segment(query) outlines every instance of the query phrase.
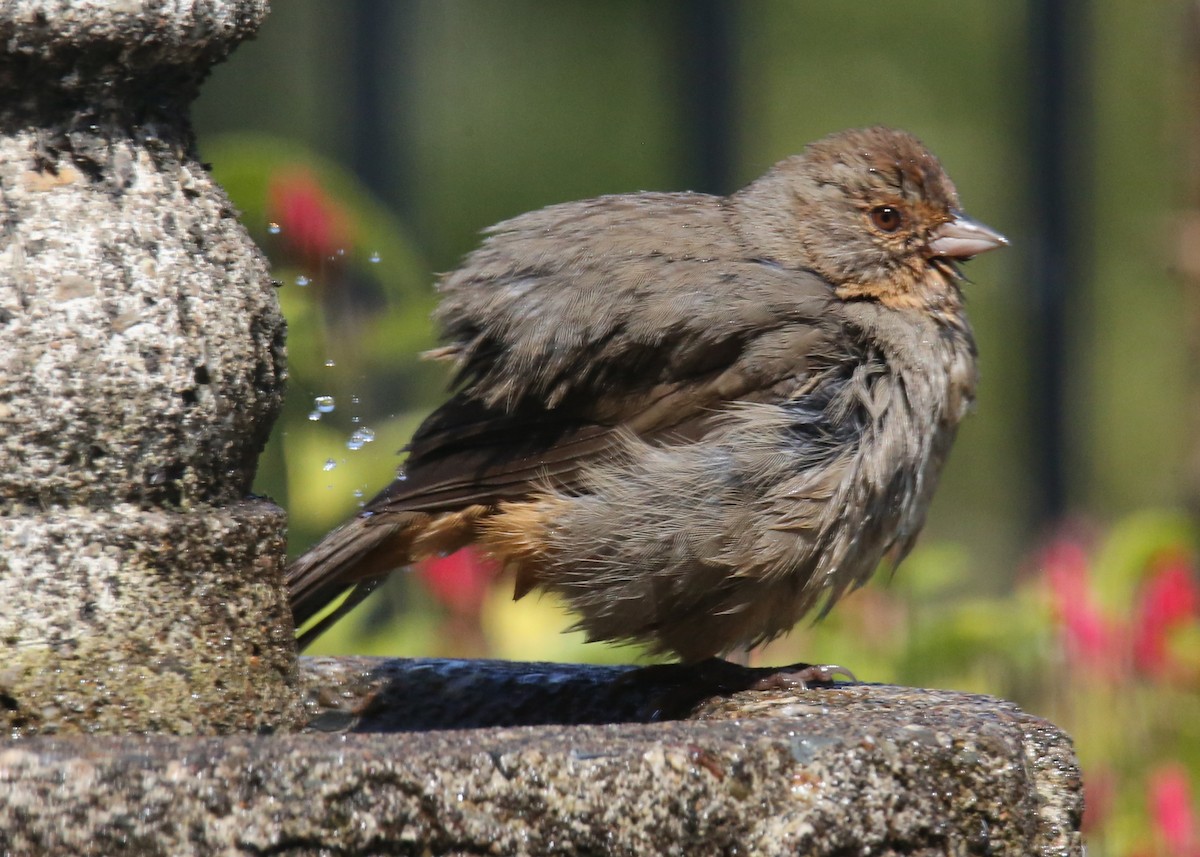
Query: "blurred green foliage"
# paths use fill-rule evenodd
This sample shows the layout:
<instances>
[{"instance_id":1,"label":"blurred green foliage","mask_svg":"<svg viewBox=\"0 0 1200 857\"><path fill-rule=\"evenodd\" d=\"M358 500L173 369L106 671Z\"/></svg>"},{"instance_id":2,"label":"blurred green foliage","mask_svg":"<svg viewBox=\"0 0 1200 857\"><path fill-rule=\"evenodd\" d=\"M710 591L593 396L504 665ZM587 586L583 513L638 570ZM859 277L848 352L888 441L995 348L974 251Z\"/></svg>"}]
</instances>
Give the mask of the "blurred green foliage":
<instances>
[{"instance_id":1,"label":"blurred green foliage","mask_svg":"<svg viewBox=\"0 0 1200 857\"><path fill-rule=\"evenodd\" d=\"M419 353L437 342L427 317L434 304L426 264L396 217L344 168L295 143L262 135L228 135L212 142L205 150L215 163L214 175L237 203L254 238L271 255L281 304L289 325L289 387L284 411L261 462L256 488L289 506L292 544L309 544L348 514L363 494L372 495L390 476L398 459L379 468L401 448L433 402L443 373L419 360ZM321 195L308 204L332 211L341 241L311 253L291 245L291 228L277 208L280 189L298 183L315 185ZM366 428L386 454L369 458L374 447L365 443L358 451L346 447L354 431ZM333 397L335 410L312 420L319 396Z\"/></svg>"},{"instance_id":2,"label":"blurred green foliage","mask_svg":"<svg viewBox=\"0 0 1200 857\"><path fill-rule=\"evenodd\" d=\"M1196 857L1166 832L1181 806L1194 814L1200 767L1200 627L1194 611L1172 620L1151 610L1153 587L1196 578L1195 522L1160 509L1178 503L1184 446L1187 363L1182 299L1171 278L1170 215L1181 200L1183 3L1094 3L1089 26L1075 35L1089 45L1090 65L1072 70L1084 83L1088 132L1078 139L1078 194L1070 201L1088 252L1087 281L1070 318L1069 493L1081 519L1108 523L1057 527L1032 519L1030 378L1046 368L1029 365L1028 324L1038 310L1024 288L1030 247L1027 60L1026 5L903 0L888 4L770 1L736 6L736 179L746 182L807 142L837 128L883 122L917 132L946 163L969 212L1009 235L1014 247L971 263L969 295L984 372L978 411L964 426L920 546L891 580L878 580L841 603L828 617L753 655L761 663L838 661L866 680L958 688L1006 696L1073 733L1088 778L1090 854ZM547 204L606 193L689 187L696 172L681 109L679 4L456 0L397 4L396 55L378 83L396 93L398 108L378 121L369 189L350 173L352 121L355 49L347 5L329 0L291 0L277 5L261 36L215 73L197 107L201 149L273 263L289 325L290 385L287 405L260 468L258 488L289 508L293 552L301 551L392 478L399 448L441 394L446 372L416 358L436 340L429 322L435 270L451 269L492 222ZM508 582L435 568L398 576L321 640L313 651L627 662L641 657L637 650L584 645L552 598L511 600ZM482 580L479 598L466 607L445 598L446 580L471 580ZM1192 794L1171 804L1169 786L1190 776ZM1146 636L1161 624L1163 655L1151 659ZM318 396L333 396L335 410L310 420ZM306 208L332 213L327 221L284 218ZM355 451L346 442L366 427L376 438ZM329 246L295 241L307 229L325 236Z\"/></svg>"}]
</instances>

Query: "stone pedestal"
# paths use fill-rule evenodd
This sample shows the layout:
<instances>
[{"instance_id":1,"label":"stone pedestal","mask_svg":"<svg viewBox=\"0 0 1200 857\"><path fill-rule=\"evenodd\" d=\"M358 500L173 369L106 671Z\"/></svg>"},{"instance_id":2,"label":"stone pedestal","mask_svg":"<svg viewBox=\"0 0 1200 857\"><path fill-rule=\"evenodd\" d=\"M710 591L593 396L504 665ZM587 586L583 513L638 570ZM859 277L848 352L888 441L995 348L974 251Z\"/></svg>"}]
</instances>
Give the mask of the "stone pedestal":
<instances>
[{"instance_id":1,"label":"stone pedestal","mask_svg":"<svg viewBox=\"0 0 1200 857\"><path fill-rule=\"evenodd\" d=\"M0 725L18 734L54 731L161 731L182 733L274 728L294 720L296 683L290 616L280 585L286 519L272 504L247 498L259 454L282 401L285 330L265 261L237 220L228 199L197 160L186 111L209 67L255 29L266 12L266 0L218 0L190 3L0 0L0 485Z\"/></svg>"}]
</instances>

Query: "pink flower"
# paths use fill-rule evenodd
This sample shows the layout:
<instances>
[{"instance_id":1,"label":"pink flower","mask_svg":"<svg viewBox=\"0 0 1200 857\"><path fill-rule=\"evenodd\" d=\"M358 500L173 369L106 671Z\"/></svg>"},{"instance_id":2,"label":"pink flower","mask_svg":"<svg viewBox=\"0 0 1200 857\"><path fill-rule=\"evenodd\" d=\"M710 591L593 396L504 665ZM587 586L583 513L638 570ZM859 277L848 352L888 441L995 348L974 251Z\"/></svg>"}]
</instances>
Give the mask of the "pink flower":
<instances>
[{"instance_id":1,"label":"pink flower","mask_svg":"<svg viewBox=\"0 0 1200 857\"><path fill-rule=\"evenodd\" d=\"M1154 676L1161 676L1172 672L1173 665L1168 650L1169 635L1200 616L1200 591L1193 570L1181 556L1172 556L1159 566L1143 587L1133 626L1133 658L1137 668Z\"/></svg>"},{"instance_id":2,"label":"pink flower","mask_svg":"<svg viewBox=\"0 0 1200 857\"><path fill-rule=\"evenodd\" d=\"M1061 623L1065 648L1070 662L1101 674L1115 675L1120 669L1124 634L1120 624L1107 616L1098 604L1090 586L1090 573L1086 551L1079 541L1064 537L1055 541L1043 552L1042 563L1053 607Z\"/></svg>"},{"instance_id":3,"label":"pink flower","mask_svg":"<svg viewBox=\"0 0 1200 857\"><path fill-rule=\"evenodd\" d=\"M1081 600L1089 597L1089 567L1086 549L1078 540L1068 537L1060 537L1047 546L1042 553L1041 562L1046 577L1057 600L1065 602Z\"/></svg>"},{"instance_id":4,"label":"pink flower","mask_svg":"<svg viewBox=\"0 0 1200 857\"><path fill-rule=\"evenodd\" d=\"M1172 764L1157 769L1151 775L1148 787L1148 800L1154 829L1165 850L1164 857L1200 857L1200 841L1197 837L1197 822L1193 807L1189 780L1182 765Z\"/></svg>"},{"instance_id":5,"label":"pink flower","mask_svg":"<svg viewBox=\"0 0 1200 857\"><path fill-rule=\"evenodd\" d=\"M268 210L270 219L279 223L282 241L299 262L311 270L317 269L322 261L347 247L351 238L350 219L340 204L325 191L311 171L303 167L292 167L278 173L270 180L268 191Z\"/></svg>"}]
</instances>

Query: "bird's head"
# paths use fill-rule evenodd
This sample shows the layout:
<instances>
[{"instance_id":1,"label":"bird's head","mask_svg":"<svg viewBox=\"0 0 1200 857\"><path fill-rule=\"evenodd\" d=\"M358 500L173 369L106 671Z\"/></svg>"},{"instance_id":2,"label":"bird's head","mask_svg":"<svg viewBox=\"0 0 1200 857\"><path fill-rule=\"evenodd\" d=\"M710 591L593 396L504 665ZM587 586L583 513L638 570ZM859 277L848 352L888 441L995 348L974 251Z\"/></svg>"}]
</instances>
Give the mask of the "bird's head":
<instances>
[{"instance_id":1,"label":"bird's head","mask_svg":"<svg viewBox=\"0 0 1200 857\"><path fill-rule=\"evenodd\" d=\"M874 127L837 133L812 144L801 154L783 161L735 197L745 236L784 265L813 270L831 283L843 299L873 299L894 307L932 307L958 298L956 263L1008 243L1000 234L962 214L955 187L936 158L912 135L888 128Z\"/></svg>"}]
</instances>

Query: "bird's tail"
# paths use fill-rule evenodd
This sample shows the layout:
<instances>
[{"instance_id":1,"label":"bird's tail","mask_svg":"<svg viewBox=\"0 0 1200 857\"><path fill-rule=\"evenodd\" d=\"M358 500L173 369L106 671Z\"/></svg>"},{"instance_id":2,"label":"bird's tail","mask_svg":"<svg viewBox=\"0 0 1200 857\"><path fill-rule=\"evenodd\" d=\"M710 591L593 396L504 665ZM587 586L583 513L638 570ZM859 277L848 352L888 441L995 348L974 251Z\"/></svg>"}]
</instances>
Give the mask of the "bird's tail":
<instances>
[{"instance_id":1,"label":"bird's tail","mask_svg":"<svg viewBox=\"0 0 1200 857\"><path fill-rule=\"evenodd\" d=\"M411 562L410 550L414 535L427 523L429 516L418 513L399 513L369 516L356 516L329 533L316 545L293 562L285 572L285 583L295 623L298 629L350 587L356 590L333 612L300 638L302 648L363 599L388 572Z\"/></svg>"},{"instance_id":2,"label":"bird's tail","mask_svg":"<svg viewBox=\"0 0 1200 857\"><path fill-rule=\"evenodd\" d=\"M476 524L486 511L485 506L470 506L465 509L433 514L415 511L363 513L351 519L334 530L289 566L285 573L285 583L296 627L300 628L350 587L355 589L341 604L300 636L299 644L302 649L367 596L389 572L427 557L451 553L474 539Z\"/></svg>"}]
</instances>

